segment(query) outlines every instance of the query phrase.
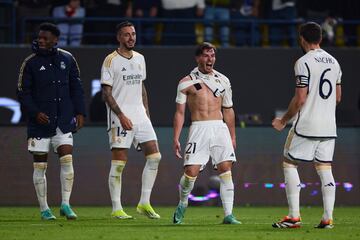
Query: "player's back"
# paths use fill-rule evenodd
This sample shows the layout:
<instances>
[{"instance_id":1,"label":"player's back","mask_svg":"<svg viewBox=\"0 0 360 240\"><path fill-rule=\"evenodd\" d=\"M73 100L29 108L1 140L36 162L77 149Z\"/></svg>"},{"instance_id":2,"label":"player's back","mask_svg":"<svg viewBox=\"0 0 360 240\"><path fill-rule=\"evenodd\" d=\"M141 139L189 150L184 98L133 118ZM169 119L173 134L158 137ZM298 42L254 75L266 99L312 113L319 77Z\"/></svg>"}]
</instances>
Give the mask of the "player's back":
<instances>
[{"instance_id":1,"label":"player's back","mask_svg":"<svg viewBox=\"0 0 360 240\"><path fill-rule=\"evenodd\" d=\"M335 117L336 101L336 85L341 83L341 69L336 59L325 51L321 49L314 49L316 50L311 50L297 61L295 65L295 71L297 79L297 85L301 87L308 87L308 93L306 101L299 112L296 120L295 121L295 132L299 135L307 137L336 137L336 121Z\"/></svg>"}]
</instances>

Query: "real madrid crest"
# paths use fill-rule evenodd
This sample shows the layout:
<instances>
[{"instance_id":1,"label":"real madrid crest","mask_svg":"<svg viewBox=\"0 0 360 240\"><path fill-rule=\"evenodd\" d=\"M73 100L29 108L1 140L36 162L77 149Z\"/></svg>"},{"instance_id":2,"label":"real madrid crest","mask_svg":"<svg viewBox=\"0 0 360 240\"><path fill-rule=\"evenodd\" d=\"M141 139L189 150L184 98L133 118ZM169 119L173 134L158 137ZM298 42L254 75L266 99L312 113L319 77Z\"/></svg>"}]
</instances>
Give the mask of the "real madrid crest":
<instances>
[{"instance_id":1,"label":"real madrid crest","mask_svg":"<svg viewBox=\"0 0 360 240\"><path fill-rule=\"evenodd\" d=\"M66 69L66 66L64 62L62 60L60 63L60 67L62 70Z\"/></svg>"}]
</instances>

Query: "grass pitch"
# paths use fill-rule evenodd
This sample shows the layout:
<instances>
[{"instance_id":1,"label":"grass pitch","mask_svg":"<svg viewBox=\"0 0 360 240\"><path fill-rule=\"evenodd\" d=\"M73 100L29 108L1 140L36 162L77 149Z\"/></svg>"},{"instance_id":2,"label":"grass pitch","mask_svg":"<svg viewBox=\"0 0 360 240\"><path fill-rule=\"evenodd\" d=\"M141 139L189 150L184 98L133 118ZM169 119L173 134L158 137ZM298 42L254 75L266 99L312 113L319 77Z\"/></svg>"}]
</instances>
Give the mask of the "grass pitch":
<instances>
[{"instance_id":1,"label":"grass pitch","mask_svg":"<svg viewBox=\"0 0 360 240\"><path fill-rule=\"evenodd\" d=\"M38 207L0 207L0 240L7 240L23 239L32 240L61 240L124 239L140 240L159 239L169 240L174 239L204 239L208 240L215 239L239 239L243 240L250 239L262 240L301 239L307 240L324 239L328 240L332 239L341 240L360 239L360 207L336 207L335 212L335 229L314 229L315 225L319 223L322 212L320 207L305 207L301 209L303 225L301 229L272 229L271 224L284 216L287 212L287 207L238 207L234 209L234 214L244 224L240 225L220 225L223 215L221 207L188 207L183 225L172 225L172 214L176 207L154 207L161 216L160 220L152 220L136 213L134 207L125 207L126 212L136 218L131 220L120 220L110 218L111 207L73 207L79 217L76 221L68 221L59 216L59 208L51 208L58 219L54 221L41 221Z\"/></svg>"}]
</instances>

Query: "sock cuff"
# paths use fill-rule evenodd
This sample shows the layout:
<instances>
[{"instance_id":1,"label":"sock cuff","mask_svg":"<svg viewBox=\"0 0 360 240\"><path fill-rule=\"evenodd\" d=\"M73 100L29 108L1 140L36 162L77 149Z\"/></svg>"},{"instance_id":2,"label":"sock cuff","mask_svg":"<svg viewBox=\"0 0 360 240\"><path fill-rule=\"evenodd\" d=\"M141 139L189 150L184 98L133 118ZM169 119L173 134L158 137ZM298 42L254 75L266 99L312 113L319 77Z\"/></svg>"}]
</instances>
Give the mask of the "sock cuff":
<instances>
[{"instance_id":1,"label":"sock cuff","mask_svg":"<svg viewBox=\"0 0 360 240\"><path fill-rule=\"evenodd\" d=\"M219 175L220 179L225 180L231 179L232 178L232 174L231 170L224 172L220 174Z\"/></svg>"},{"instance_id":2,"label":"sock cuff","mask_svg":"<svg viewBox=\"0 0 360 240\"><path fill-rule=\"evenodd\" d=\"M148 161L149 160L160 161L161 157L161 156L160 152L155 152L157 153L150 154L145 157Z\"/></svg>"},{"instance_id":3,"label":"sock cuff","mask_svg":"<svg viewBox=\"0 0 360 240\"><path fill-rule=\"evenodd\" d=\"M72 162L72 154L69 154L65 155L59 158L60 160L60 164L71 164Z\"/></svg>"},{"instance_id":4,"label":"sock cuff","mask_svg":"<svg viewBox=\"0 0 360 240\"><path fill-rule=\"evenodd\" d=\"M193 177L189 176L188 175L184 173L183 176L184 174L185 179L186 179L190 181L195 181L197 178L197 176Z\"/></svg>"},{"instance_id":5,"label":"sock cuff","mask_svg":"<svg viewBox=\"0 0 360 240\"><path fill-rule=\"evenodd\" d=\"M331 170L332 168L332 166L330 165L316 165L315 167L317 171L322 171Z\"/></svg>"},{"instance_id":6,"label":"sock cuff","mask_svg":"<svg viewBox=\"0 0 360 240\"><path fill-rule=\"evenodd\" d=\"M287 168L293 168L297 169L298 166L294 164L289 163L284 161L283 163L283 167L284 169Z\"/></svg>"},{"instance_id":7,"label":"sock cuff","mask_svg":"<svg viewBox=\"0 0 360 240\"><path fill-rule=\"evenodd\" d=\"M34 169L46 169L47 167L47 162L34 162L33 165Z\"/></svg>"},{"instance_id":8,"label":"sock cuff","mask_svg":"<svg viewBox=\"0 0 360 240\"><path fill-rule=\"evenodd\" d=\"M120 166L125 166L126 165L126 161L124 160L111 160L111 165Z\"/></svg>"}]
</instances>

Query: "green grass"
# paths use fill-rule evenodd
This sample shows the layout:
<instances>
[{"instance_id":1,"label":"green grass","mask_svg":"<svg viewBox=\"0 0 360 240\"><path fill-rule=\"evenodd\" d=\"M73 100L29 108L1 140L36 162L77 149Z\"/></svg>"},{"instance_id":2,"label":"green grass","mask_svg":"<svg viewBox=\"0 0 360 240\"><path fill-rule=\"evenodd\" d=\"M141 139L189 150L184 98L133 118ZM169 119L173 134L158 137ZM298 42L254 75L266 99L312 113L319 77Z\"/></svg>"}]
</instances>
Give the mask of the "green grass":
<instances>
[{"instance_id":1,"label":"green grass","mask_svg":"<svg viewBox=\"0 0 360 240\"><path fill-rule=\"evenodd\" d=\"M188 207L183 225L172 225L172 214L176 207L156 207L157 212L161 215L161 220L151 220L136 213L134 207L125 207L127 213L137 218L132 220L119 220L110 218L111 207L74 207L79 217L76 221L68 221L58 215L59 208L53 208L53 212L59 218L55 221L41 221L38 207L0 207L0 240L7 240L18 239L39 240L43 239L50 240L59 239L63 240L122 239L139 239L152 239L156 240L161 239L168 240L172 239L191 240L204 239L208 240L215 239L239 239L243 240L250 239L262 240L301 239L307 240L354 239L360 239L360 207L339 207L335 209L335 229L313 229L314 225L319 223L322 211L320 207L305 207L301 209L303 224L301 229L272 229L271 223L283 217L287 212L286 207L238 207L234 209L234 213L243 224L239 225L226 225L220 224L223 217L221 207Z\"/></svg>"}]
</instances>

